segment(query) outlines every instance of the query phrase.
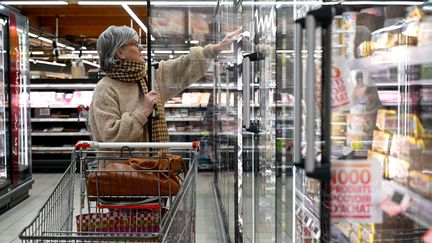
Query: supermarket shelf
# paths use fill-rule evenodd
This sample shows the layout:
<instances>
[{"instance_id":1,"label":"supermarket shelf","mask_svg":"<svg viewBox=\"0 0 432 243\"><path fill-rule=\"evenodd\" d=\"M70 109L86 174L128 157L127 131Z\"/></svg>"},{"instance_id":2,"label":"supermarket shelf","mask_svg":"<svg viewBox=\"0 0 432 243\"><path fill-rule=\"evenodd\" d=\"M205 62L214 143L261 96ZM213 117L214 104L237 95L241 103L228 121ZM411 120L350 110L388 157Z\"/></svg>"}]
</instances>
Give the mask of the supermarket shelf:
<instances>
[{"instance_id":1,"label":"supermarket shelf","mask_svg":"<svg viewBox=\"0 0 432 243\"><path fill-rule=\"evenodd\" d=\"M347 122L331 122L331 125L347 125Z\"/></svg>"},{"instance_id":2,"label":"supermarket shelf","mask_svg":"<svg viewBox=\"0 0 432 243\"><path fill-rule=\"evenodd\" d=\"M33 146L32 149L32 153L43 154L49 153L51 154L55 153L56 154L71 154L72 150L73 152L74 147L70 146L71 147L53 147L37 146Z\"/></svg>"},{"instance_id":3,"label":"supermarket shelf","mask_svg":"<svg viewBox=\"0 0 432 243\"><path fill-rule=\"evenodd\" d=\"M75 108L75 109L80 105L76 104L54 104L50 105L48 104L46 105L31 105L31 108Z\"/></svg>"},{"instance_id":4,"label":"supermarket shelf","mask_svg":"<svg viewBox=\"0 0 432 243\"><path fill-rule=\"evenodd\" d=\"M396 191L404 195L408 195L412 201L411 206L404 213L404 215L426 228L432 228L432 201L422 196L406 187L395 182L391 181L383 180L383 188L391 188Z\"/></svg>"},{"instance_id":5,"label":"supermarket shelf","mask_svg":"<svg viewBox=\"0 0 432 243\"><path fill-rule=\"evenodd\" d=\"M195 83L191 84L188 88L199 89L207 89L214 90L212 89L216 86L212 83Z\"/></svg>"},{"instance_id":6,"label":"supermarket shelf","mask_svg":"<svg viewBox=\"0 0 432 243\"><path fill-rule=\"evenodd\" d=\"M422 64L432 63L432 59L429 54L432 53L432 45L428 45L426 46L420 46L416 47L412 46L400 46L389 49L389 51L369 57L361 58L353 60L350 64L351 70L375 70L386 69L390 67L396 67L399 65L406 66ZM399 61L401 60L408 60L406 61Z\"/></svg>"},{"instance_id":7,"label":"supermarket shelf","mask_svg":"<svg viewBox=\"0 0 432 243\"><path fill-rule=\"evenodd\" d=\"M169 135L172 136L196 136L207 135L208 133L209 132L194 131L187 132L189 131L182 132L170 131L169 131Z\"/></svg>"},{"instance_id":8,"label":"supermarket shelf","mask_svg":"<svg viewBox=\"0 0 432 243\"><path fill-rule=\"evenodd\" d=\"M275 108L275 107L279 108L294 107L294 104L274 104L270 105L270 107ZM258 108L256 107L261 107L261 105L259 104L252 104L249 106L253 107Z\"/></svg>"},{"instance_id":9,"label":"supermarket shelf","mask_svg":"<svg viewBox=\"0 0 432 243\"><path fill-rule=\"evenodd\" d=\"M376 83L375 85L378 87L390 87L407 86L411 86L420 85L424 86L428 85L432 85L432 80L416 80L412 81L409 81L405 83L391 82L386 82Z\"/></svg>"},{"instance_id":10,"label":"supermarket shelf","mask_svg":"<svg viewBox=\"0 0 432 243\"><path fill-rule=\"evenodd\" d=\"M34 136L88 136L91 134L88 132L32 132L31 135Z\"/></svg>"},{"instance_id":11,"label":"supermarket shelf","mask_svg":"<svg viewBox=\"0 0 432 243\"><path fill-rule=\"evenodd\" d=\"M319 219L319 212L318 214L319 209L317 209L311 200L298 189L296 188L295 190L296 196L299 201L299 203L302 202L304 203L302 204L304 211L309 215L310 215L314 222L319 224L320 220Z\"/></svg>"},{"instance_id":12,"label":"supermarket shelf","mask_svg":"<svg viewBox=\"0 0 432 243\"><path fill-rule=\"evenodd\" d=\"M29 87L32 90L43 90L47 89L54 90L62 90L66 89L83 90L92 90L95 88L96 84L81 84L76 83L72 84L30 84Z\"/></svg>"},{"instance_id":13,"label":"supermarket shelf","mask_svg":"<svg viewBox=\"0 0 432 243\"><path fill-rule=\"evenodd\" d=\"M331 136L331 139L340 140L344 140L348 137L344 136Z\"/></svg>"},{"instance_id":14,"label":"supermarket shelf","mask_svg":"<svg viewBox=\"0 0 432 243\"><path fill-rule=\"evenodd\" d=\"M85 122L86 120L86 118L32 118L31 121L34 122Z\"/></svg>"},{"instance_id":15,"label":"supermarket shelf","mask_svg":"<svg viewBox=\"0 0 432 243\"><path fill-rule=\"evenodd\" d=\"M204 117L166 117L166 121L203 121L204 119Z\"/></svg>"},{"instance_id":16,"label":"supermarket shelf","mask_svg":"<svg viewBox=\"0 0 432 243\"><path fill-rule=\"evenodd\" d=\"M165 104L164 108L206 108L207 106L207 104L204 105L200 104L196 105L186 104Z\"/></svg>"}]
</instances>

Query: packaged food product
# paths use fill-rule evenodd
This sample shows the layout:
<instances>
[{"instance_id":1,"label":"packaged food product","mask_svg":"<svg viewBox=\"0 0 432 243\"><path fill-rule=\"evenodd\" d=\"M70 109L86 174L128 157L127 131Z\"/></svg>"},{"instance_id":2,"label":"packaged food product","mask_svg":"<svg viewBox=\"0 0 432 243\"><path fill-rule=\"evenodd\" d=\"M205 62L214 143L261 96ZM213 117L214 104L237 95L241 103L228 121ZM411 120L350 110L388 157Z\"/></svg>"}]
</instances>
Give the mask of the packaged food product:
<instances>
[{"instance_id":1,"label":"packaged food product","mask_svg":"<svg viewBox=\"0 0 432 243\"><path fill-rule=\"evenodd\" d=\"M432 44L432 16L427 16L429 17L425 17L421 22L419 26L418 45L419 46L429 45Z\"/></svg>"},{"instance_id":2,"label":"packaged food product","mask_svg":"<svg viewBox=\"0 0 432 243\"><path fill-rule=\"evenodd\" d=\"M428 80L432 79L432 64L422 64L420 67L420 79L423 80Z\"/></svg>"},{"instance_id":3,"label":"packaged food product","mask_svg":"<svg viewBox=\"0 0 432 243\"><path fill-rule=\"evenodd\" d=\"M374 160L380 163L383 169L384 174L384 178L388 178L388 159L386 155L382 153L376 152L372 150L368 150L368 155L367 159L370 160Z\"/></svg>"},{"instance_id":4,"label":"packaged food product","mask_svg":"<svg viewBox=\"0 0 432 243\"><path fill-rule=\"evenodd\" d=\"M346 117L349 112L348 110L339 110L341 111L336 111L332 112L331 117L331 121L334 122L346 122Z\"/></svg>"},{"instance_id":5,"label":"packaged food product","mask_svg":"<svg viewBox=\"0 0 432 243\"><path fill-rule=\"evenodd\" d=\"M411 171L409 174L409 187L423 195L427 197L432 197L432 175L430 174L423 173L416 171Z\"/></svg>"},{"instance_id":6,"label":"packaged food product","mask_svg":"<svg viewBox=\"0 0 432 243\"><path fill-rule=\"evenodd\" d=\"M391 143L390 154L395 157L408 161L411 165L411 169L420 169L421 165L421 158L423 150L432 143L430 139L417 139L413 137L407 136L402 136L394 135Z\"/></svg>"},{"instance_id":7,"label":"packaged food product","mask_svg":"<svg viewBox=\"0 0 432 243\"><path fill-rule=\"evenodd\" d=\"M349 114L347 117L347 135L354 135L370 137L372 136L372 133L375 128L375 114L370 115L368 114L363 115L359 114Z\"/></svg>"},{"instance_id":8,"label":"packaged food product","mask_svg":"<svg viewBox=\"0 0 432 243\"><path fill-rule=\"evenodd\" d=\"M421 163L420 168L421 166L421 171L426 170L432 170L432 150L430 149L426 149L422 151L421 159Z\"/></svg>"},{"instance_id":9,"label":"packaged food product","mask_svg":"<svg viewBox=\"0 0 432 243\"><path fill-rule=\"evenodd\" d=\"M396 111L394 110L380 109L377 114L376 123L377 128L383 131L390 131L395 130L395 129L397 126L397 120Z\"/></svg>"},{"instance_id":10,"label":"packaged food product","mask_svg":"<svg viewBox=\"0 0 432 243\"><path fill-rule=\"evenodd\" d=\"M373 137L372 150L386 154L390 153L389 152L391 139L392 138L392 134L384 132L377 130L376 129L373 133Z\"/></svg>"},{"instance_id":11,"label":"packaged food product","mask_svg":"<svg viewBox=\"0 0 432 243\"><path fill-rule=\"evenodd\" d=\"M357 48L357 57L363 57L372 56L373 54L373 43L370 41L363 41Z\"/></svg>"},{"instance_id":12,"label":"packaged food product","mask_svg":"<svg viewBox=\"0 0 432 243\"><path fill-rule=\"evenodd\" d=\"M346 123L332 123L331 126L331 135L334 136L346 136L346 131L347 127Z\"/></svg>"},{"instance_id":13,"label":"packaged food product","mask_svg":"<svg viewBox=\"0 0 432 243\"><path fill-rule=\"evenodd\" d=\"M389 179L392 179L399 182L403 184L407 184L408 182L409 173L410 165L407 161L399 159L395 157L389 155L388 160L388 175Z\"/></svg>"},{"instance_id":14,"label":"packaged food product","mask_svg":"<svg viewBox=\"0 0 432 243\"><path fill-rule=\"evenodd\" d=\"M371 41L373 44L374 51L377 50L383 50L394 47L399 45L399 41L401 33L402 27L401 25L395 25L397 26L392 26L380 29L372 33Z\"/></svg>"}]
</instances>

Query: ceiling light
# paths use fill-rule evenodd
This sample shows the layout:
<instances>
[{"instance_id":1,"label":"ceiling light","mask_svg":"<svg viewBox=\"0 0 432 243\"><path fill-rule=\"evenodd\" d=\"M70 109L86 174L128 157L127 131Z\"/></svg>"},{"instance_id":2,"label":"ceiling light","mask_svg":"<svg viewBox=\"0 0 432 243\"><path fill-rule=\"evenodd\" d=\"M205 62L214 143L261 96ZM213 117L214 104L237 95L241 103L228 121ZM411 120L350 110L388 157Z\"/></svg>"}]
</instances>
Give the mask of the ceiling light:
<instances>
[{"instance_id":1,"label":"ceiling light","mask_svg":"<svg viewBox=\"0 0 432 243\"><path fill-rule=\"evenodd\" d=\"M154 51L155 54L170 54L173 52L171 51L166 51L160 50L162 51Z\"/></svg>"},{"instance_id":2,"label":"ceiling light","mask_svg":"<svg viewBox=\"0 0 432 243\"><path fill-rule=\"evenodd\" d=\"M122 4L122 6L125 10L134 20L139 26L147 35L148 31L145 25L144 24L132 10L127 4ZM155 39L151 34L151 40L155 41Z\"/></svg>"},{"instance_id":3,"label":"ceiling light","mask_svg":"<svg viewBox=\"0 0 432 243\"><path fill-rule=\"evenodd\" d=\"M45 53L42 51L31 51L30 54L33 55L42 55Z\"/></svg>"},{"instance_id":4,"label":"ceiling light","mask_svg":"<svg viewBox=\"0 0 432 243\"><path fill-rule=\"evenodd\" d=\"M69 4L65 1L0 1L0 4L7 5L67 5Z\"/></svg>"},{"instance_id":5,"label":"ceiling light","mask_svg":"<svg viewBox=\"0 0 432 243\"><path fill-rule=\"evenodd\" d=\"M39 36L30 32L28 33L29 37L36 38L40 37Z\"/></svg>"},{"instance_id":6,"label":"ceiling light","mask_svg":"<svg viewBox=\"0 0 432 243\"><path fill-rule=\"evenodd\" d=\"M39 40L52 44L54 42L52 40L44 37L38 37Z\"/></svg>"},{"instance_id":7,"label":"ceiling light","mask_svg":"<svg viewBox=\"0 0 432 243\"><path fill-rule=\"evenodd\" d=\"M73 51L75 50L75 48L70 46L66 46L65 49Z\"/></svg>"},{"instance_id":8,"label":"ceiling light","mask_svg":"<svg viewBox=\"0 0 432 243\"><path fill-rule=\"evenodd\" d=\"M86 60L83 60L82 62L88 65L95 67L100 68L100 67L101 66L96 63L91 62Z\"/></svg>"},{"instance_id":9,"label":"ceiling light","mask_svg":"<svg viewBox=\"0 0 432 243\"><path fill-rule=\"evenodd\" d=\"M190 52L188 51L174 51L174 53L179 54L187 54Z\"/></svg>"},{"instance_id":10,"label":"ceiling light","mask_svg":"<svg viewBox=\"0 0 432 243\"><path fill-rule=\"evenodd\" d=\"M419 1L344 1L340 3L344 5L421 5L425 2Z\"/></svg>"},{"instance_id":11,"label":"ceiling light","mask_svg":"<svg viewBox=\"0 0 432 243\"><path fill-rule=\"evenodd\" d=\"M66 64L62 63L52 62L37 60L33 60L33 63L38 64L44 64L56 66L66 67Z\"/></svg>"},{"instance_id":12,"label":"ceiling light","mask_svg":"<svg viewBox=\"0 0 432 243\"><path fill-rule=\"evenodd\" d=\"M145 6L147 5L146 1L78 1L78 5L120 5L124 4L131 5L140 5Z\"/></svg>"},{"instance_id":13,"label":"ceiling light","mask_svg":"<svg viewBox=\"0 0 432 243\"><path fill-rule=\"evenodd\" d=\"M97 54L97 51L95 50L87 50L85 51L72 51L73 54L80 54L80 52L83 54Z\"/></svg>"},{"instance_id":14,"label":"ceiling light","mask_svg":"<svg viewBox=\"0 0 432 243\"><path fill-rule=\"evenodd\" d=\"M61 43L57 43L58 48L59 47L64 48L67 46Z\"/></svg>"}]
</instances>

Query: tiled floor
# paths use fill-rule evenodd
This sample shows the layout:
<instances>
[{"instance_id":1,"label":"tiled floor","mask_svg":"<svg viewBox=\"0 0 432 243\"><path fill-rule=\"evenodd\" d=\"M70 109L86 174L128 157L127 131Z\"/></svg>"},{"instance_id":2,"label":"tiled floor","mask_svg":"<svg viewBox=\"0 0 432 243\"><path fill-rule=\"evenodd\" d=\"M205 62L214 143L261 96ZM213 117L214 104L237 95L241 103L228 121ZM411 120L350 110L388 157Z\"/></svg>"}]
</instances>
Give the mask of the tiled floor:
<instances>
[{"instance_id":1,"label":"tiled floor","mask_svg":"<svg viewBox=\"0 0 432 243\"><path fill-rule=\"evenodd\" d=\"M61 176L61 174L34 174L33 177L35 182L28 198L13 208L0 215L0 243L13 242L20 242L18 236L21 230L31 222L54 188ZM216 225L213 201L211 190L211 185L212 173L204 173L200 172L198 177L197 186L197 202L196 241L210 243L218 242L217 226ZM77 199L78 186L78 180L76 180L75 199ZM77 205L78 200L74 200Z\"/></svg>"}]
</instances>

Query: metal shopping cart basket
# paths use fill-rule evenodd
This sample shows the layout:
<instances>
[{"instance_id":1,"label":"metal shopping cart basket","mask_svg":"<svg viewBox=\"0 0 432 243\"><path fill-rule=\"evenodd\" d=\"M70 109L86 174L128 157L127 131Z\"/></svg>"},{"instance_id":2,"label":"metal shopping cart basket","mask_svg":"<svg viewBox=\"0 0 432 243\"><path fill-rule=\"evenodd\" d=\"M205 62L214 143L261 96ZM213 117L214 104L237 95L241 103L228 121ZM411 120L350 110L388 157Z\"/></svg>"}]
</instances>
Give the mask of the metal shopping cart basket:
<instances>
[{"instance_id":1,"label":"metal shopping cart basket","mask_svg":"<svg viewBox=\"0 0 432 243\"><path fill-rule=\"evenodd\" d=\"M19 238L25 242L195 242L195 217L196 201L197 153L199 146L199 142L179 143L103 143L88 141L80 141L72 152L72 160L70 165L54 190L34 220L20 233ZM74 185L79 184L79 197L74 198ZM99 161L99 168L88 166L88 162ZM77 165L79 169L79 181L75 182L77 175ZM165 149L163 153L154 150Z\"/></svg>"}]
</instances>

